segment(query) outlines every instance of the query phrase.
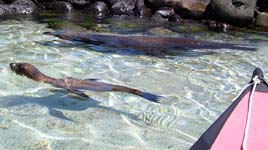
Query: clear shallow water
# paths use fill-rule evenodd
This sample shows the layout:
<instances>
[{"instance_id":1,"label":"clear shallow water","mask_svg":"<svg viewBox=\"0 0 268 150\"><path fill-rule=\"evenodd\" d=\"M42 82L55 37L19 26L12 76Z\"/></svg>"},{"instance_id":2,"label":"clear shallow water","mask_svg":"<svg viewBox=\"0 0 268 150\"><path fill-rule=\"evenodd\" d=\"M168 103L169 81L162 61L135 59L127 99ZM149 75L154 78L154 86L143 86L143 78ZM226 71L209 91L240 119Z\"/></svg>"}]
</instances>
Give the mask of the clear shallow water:
<instances>
[{"instance_id":1,"label":"clear shallow water","mask_svg":"<svg viewBox=\"0 0 268 150\"><path fill-rule=\"evenodd\" d=\"M228 40L239 43L246 43L257 47L257 52L235 51L226 49L218 50L198 50L194 52L182 52L178 55L167 58L162 58L140 55L135 52L114 51L113 49L97 46L73 43L42 34L44 32L53 30L48 28L46 24L41 24L29 19L2 21L0 25L0 122L0 149L55 149L59 150L78 149L166 149L182 150L188 149L207 128L228 106L239 91L250 79L251 73L255 67L260 67L266 72L268 64L266 50L268 45L266 41L247 40L256 35L238 36L234 32L230 34L217 34L213 36L206 37L215 41ZM162 95L161 104L154 104L134 95L118 93L105 93L87 92L93 100L85 101L71 95L64 91L55 89L48 85L35 82L24 77L18 76L10 71L9 66L10 62L28 62L34 64L43 72L51 76L62 78L70 76L77 78L98 78L106 82L138 88L156 94ZM104 30L112 32L122 31L126 33L133 31L137 34L141 34L140 26L125 27L124 21L117 20L110 28L101 27L101 31ZM145 31L157 35L164 35L181 36L183 35L156 28ZM260 40L266 37L258 36ZM204 35L199 33L197 38ZM117 29L122 26L122 30Z\"/></svg>"}]
</instances>

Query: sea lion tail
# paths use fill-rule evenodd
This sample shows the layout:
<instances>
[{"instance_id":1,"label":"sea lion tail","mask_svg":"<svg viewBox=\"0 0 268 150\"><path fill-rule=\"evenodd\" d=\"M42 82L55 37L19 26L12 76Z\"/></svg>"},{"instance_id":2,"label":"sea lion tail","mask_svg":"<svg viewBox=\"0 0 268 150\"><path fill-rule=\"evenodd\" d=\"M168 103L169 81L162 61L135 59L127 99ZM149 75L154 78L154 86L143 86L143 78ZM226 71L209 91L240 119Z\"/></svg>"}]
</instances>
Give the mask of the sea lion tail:
<instances>
[{"instance_id":1,"label":"sea lion tail","mask_svg":"<svg viewBox=\"0 0 268 150\"><path fill-rule=\"evenodd\" d=\"M160 99L162 96L160 96L153 94L145 92L142 92L138 95L150 101L154 102L159 103Z\"/></svg>"}]
</instances>

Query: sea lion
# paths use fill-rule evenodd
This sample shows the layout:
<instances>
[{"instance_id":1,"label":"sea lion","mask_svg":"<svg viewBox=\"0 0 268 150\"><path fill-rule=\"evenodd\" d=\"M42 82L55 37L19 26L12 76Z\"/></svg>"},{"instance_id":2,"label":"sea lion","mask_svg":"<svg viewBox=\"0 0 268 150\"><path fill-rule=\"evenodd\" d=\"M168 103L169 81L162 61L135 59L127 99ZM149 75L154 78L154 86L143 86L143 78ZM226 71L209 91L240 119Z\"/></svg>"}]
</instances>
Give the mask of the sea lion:
<instances>
[{"instance_id":1,"label":"sea lion","mask_svg":"<svg viewBox=\"0 0 268 150\"><path fill-rule=\"evenodd\" d=\"M19 75L25 76L29 78L38 82L42 82L50 84L54 86L55 87L62 88L75 94L85 98L90 98L83 92L79 90L89 90L99 92L113 91L118 92L124 92L134 94L142 97L150 101L155 102L159 102L159 100L161 96L159 96L142 91L136 89L123 86L110 84L101 82L97 82L97 79L85 79L85 80L69 77L62 79L57 79L46 75L42 73L34 66L28 63L12 63L11 62L10 67L12 71Z\"/></svg>"},{"instance_id":2,"label":"sea lion","mask_svg":"<svg viewBox=\"0 0 268 150\"><path fill-rule=\"evenodd\" d=\"M215 49L215 50L224 48L249 51L247 50L256 50L256 48L241 44L223 43L205 41L193 39L174 37L158 37L154 36L132 35L106 34L102 33L85 33L77 32L66 30L60 30L55 32L46 32L43 34L52 35L63 39L83 42L91 44L106 46L111 47L122 49L128 49L128 48L142 51L149 54L161 51L166 53L170 52L174 52L187 49Z\"/></svg>"}]
</instances>

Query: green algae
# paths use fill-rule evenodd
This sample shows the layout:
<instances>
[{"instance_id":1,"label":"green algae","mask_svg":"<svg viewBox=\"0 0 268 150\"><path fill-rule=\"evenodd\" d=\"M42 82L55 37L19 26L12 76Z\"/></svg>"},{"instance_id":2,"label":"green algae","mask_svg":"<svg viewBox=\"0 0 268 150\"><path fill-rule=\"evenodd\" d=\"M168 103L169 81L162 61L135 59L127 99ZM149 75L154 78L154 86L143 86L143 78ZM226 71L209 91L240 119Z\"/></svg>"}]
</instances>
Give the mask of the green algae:
<instances>
[{"instance_id":1,"label":"green algae","mask_svg":"<svg viewBox=\"0 0 268 150\"><path fill-rule=\"evenodd\" d=\"M83 27L88 28L86 29L90 29L96 25L96 22L95 24L94 20L92 16L85 16L84 19L78 24L81 25Z\"/></svg>"}]
</instances>

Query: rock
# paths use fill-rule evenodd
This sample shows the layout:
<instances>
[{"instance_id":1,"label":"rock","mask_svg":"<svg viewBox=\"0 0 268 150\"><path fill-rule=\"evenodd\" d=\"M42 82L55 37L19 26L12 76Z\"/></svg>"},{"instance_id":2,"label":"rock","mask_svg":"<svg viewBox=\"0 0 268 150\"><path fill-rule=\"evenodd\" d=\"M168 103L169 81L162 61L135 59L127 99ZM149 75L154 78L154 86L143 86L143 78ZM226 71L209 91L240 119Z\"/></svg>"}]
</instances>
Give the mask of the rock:
<instances>
[{"instance_id":1,"label":"rock","mask_svg":"<svg viewBox=\"0 0 268 150\"><path fill-rule=\"evenodd\" d=\"M136 6L134 10L136 16L143 17L148 17L152 16L152 13L151 9L146 7L144 1L145 0L137 0L137 2Z\"/></svg>"},{"instance_id":2,"label":"rock","mask_svg":"<svg viewBox=\"0 0 268 150\"><path fill-rule=\"evenodd\" d=\"M161 7L165 7L166 5L164 1L165 0L144 0L145 4L151 8L155 10L156 10Z\"/></svg>"},{"instance_id":3,"label":"rock","mask_svg":"<svg viewBox=\"0 0 268 150\"><path fill-rule=\"evenodd\" d=\"M51 2L56 0L31 0L38 3L47 2Z\"/></svg>"},{"instance_id":4,"label":"rock","mask_svg":"<svg viewBox=\"0 0 268 150\"><path fill-rule=\"evenodd\" d=\"M174 14L175 13L173 8L169 7L162 7L160 8L155 12L158 13L163 17L166 18L168 18Z\"/></svg>"},{"instance_id":5,"label":"rock","mask_svg":"<svg viewBox=\"0 0 268 150\"><path fill-rule=\"evenodd\" d=\"M214 21L209 20L204 22L208 27L209 30L216 32L227 32L230 28L231 30L232 26L228 24L215 21Z\"/></svg>"},{"instance_id":6,"label":"rock","mask_svg":"<svg viewBox=\"0 0 268 150\"><path fill-rule=\"evenodd\" d=\"M109 9L111 6L119 1L122 1L120 0L100 0L104 2L108 5Z\"/></svg>"},{"instance_id":7,"label":"rock","mask_svg":"<svg viewBox=\"0 0 268 150\"><path fill-rule=\"evenodd\" d=\"M257 6L258 10L262 12L266 11L267 13L268 9L268 5L267 0L257 0Z\"/></svg>"},{"instance_id":8,"label":"rock","mask_svg":"<svg viewBox=\"0 0 268 150\"><path fill-rule=\"evenodd\" d=\"M251 21L253 19L255 7L256 5L256 0L211 0L211 2L208 7L206 11L206 18L218 21L236 25L241 26L247 26Z\"/></svg>"},{"instance_id":9,"label":"rock","mask_svg":"<svg viewBox=\"0 0 268 150\"><path fill-rule=\"evenodd\" d=\"M3 6L5 5L0 4L0 16L4 16L7 12L6 8L7 10L7 8Z\"/></svg>"},{"instance_id":10,"label":"rock","mask_svg":"<svg viewBox=\"0 0 268 150\"><path fill-rule=\"evenodd\" d=\"M36 9L36 5L30 0L18 0L14 2L13 3L8 5L6 4L1 4L0 7L0 16L11 15L26 15L34 13L34 12Z\"/></svg>"},{"instance_id":11,"label":"rock","mask_svg":"<svg viewBox=\"0 0 268 150\"><path fill-rule=\"evenodd\" d=\"M14 2L16 0L1 0L6 4L10 4Z\"/></svg>"},{"instance_id":12,"label":"rock","mask_svg":"<svg viewBox=\"0 0 268 150\"><path fill-rule=\"evenodd\" d=\"M150 8L144 7L140 7L135 9L134 8L135 15L141 17L148 17L152 16L152 12Z\"/></svg>"},{"instance_id":13,"label":"rock","mask_svg":"<svg viewBox=\"0 0 268 150\"><path fill-rule=\"evenodd\" d=\"M160 24L166 23L168 22L168 18L175 14L174 9L170 7L162 7L158 9L152 17L152 19L155 23Z\"/></svg>"},{"instance_id":14,"label":"rock","mask_svg":"<svg viewBox=\"0 0 268 150\"><path fill-rule=\"evenodd\" d=\"M129 0L125 1L118 1L112 5L111 9L111 13L114 15L134 15L134 9L136 5L136 0Z\"/></svg>"},{"instance_id":15,"label":"rock","mask_svg":"<svg viewBox=\"0 0 268 150\"><path fill-rule=\"evenodd\" d=\"M90 0L68 0L66 1L70 2L75 9L84 9L90 2Z\"/></svg>"},{"instance_id":16,"label":"rock","mask_svg":"<svg viewBox=\"0 0 268 150\"><path fill-rule=\"evenodd\" d=\"M206 8L208 5L210 0L147 0L146 3L151 7L155 9L162 7L171 7L175 9L175 11L179 12L180 14L181 15L187 17L202 17L203 13L205 12Z\"/></svg>"},{"instance_id":17,"label":"rock","mask_svg":"<svg viewBox=\"0 0 268 150\"><path fill-rule=\"evenodd\" d=\"M178 14L175 14L171 15L168 19L169 22L181 22L182 20L182 19Z\"/></svg>"},{"instance_id":18,"label":"rock","mask_svg":"<svg viewBox=\"0 0 268 150\"><path fill-rule=\"evenodd\" d=\"M262 12L264 13L259 13L256 19L256 25L259 26L268 27L268 13L266 13Z\"/></svg>"},{"instance_id":19,"label":"rock","mask_svg":"<svg viewBox=\"0 0 268 150\"><path fill-rule=\"evenodd\" d=\"M53 2L45 2L41 4L46 8L44 9L50 10L54 10L60 12L67 12L73 10L73 8L71 4L72 3L61 1L57 1Z\"/></svg>"},{"instance_id":20,"label":"rock","mask_svg":"<svg viewBox=\"0 0 268 150\"><path fill-rule=\"evenodd\" d=\"M98 1L94 3L89 7L85 9L91 12L90 13L98 19L102 19L108 16L109 14L109 10L107 5L105 5L107 4L101 1Z\"/></svg>"},{"instance_id":21,"label":"rock","mask_svg":"<svg viewBox=\"0 0 268 150\"><path fill-rule=\"evenodd\" d=\"M152 17L151 19L153 19L151 20L157 24L163 24L168 22L168 20L169 19L162 17L162 15L158 13L155 13Z\"/></svg>"},{"instance_id":22,"label":"rock","mask_svg":"<svg viewBox=\"0 0 268 150\"><path fill-rule=\"evenodd\" d=\"M159 27L155 27L151 28L148 30L147 31L148 34L154 36L161 36L165 35L170 36L174 36L172 37L177 36L178 38L179 34L178 33L171 31L173 30L167 29L168 28L161 26L157 26Z\"/></svg>"},{"instance_id":23,"label":"rock","mask_svg":"<svg viewBox=\"0 0 268 150\"><path fill-rule=\"evenodd\" d=\"M16 0L16 1L11 4L14 5L23 6L32 7L36 7L35 3L33 1L29 0Z\"/></svg>"},{"instance_id":24,"label":"rock","mask_svg":"<svg viewBox=\"0 0 268 150\"><path fill-rule=\"evenodd\" d=\"M0 4L6 4L1 0L0 0Z\"/></svg>"}]
</instances>

